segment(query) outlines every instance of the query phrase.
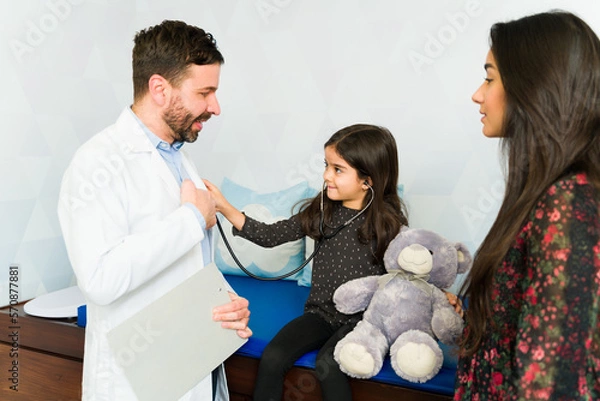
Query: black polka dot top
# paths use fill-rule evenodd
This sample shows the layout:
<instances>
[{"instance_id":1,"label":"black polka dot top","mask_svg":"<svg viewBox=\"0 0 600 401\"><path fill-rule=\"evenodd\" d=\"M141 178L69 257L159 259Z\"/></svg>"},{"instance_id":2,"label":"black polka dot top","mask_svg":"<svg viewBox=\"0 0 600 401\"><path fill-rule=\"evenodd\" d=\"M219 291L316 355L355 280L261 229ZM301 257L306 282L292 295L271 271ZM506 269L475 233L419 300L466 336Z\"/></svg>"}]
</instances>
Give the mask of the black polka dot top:
<instances>
[{"instance_id":1,"label":"black polka dot top","mask_svg":"<svg viewBox=\"0 0 600 401\"><path fill-rule=\"evenodd\" d=\"M362 215L332 238L324 241L319 251L314 257L311 290L305 305L305 313L318 313L336 328L347 323L359 321L362 317L362 313L347 315L340 312L335 308L332 298L334 291L342 284L353 279L373 275L380 275L385 273L383 265L373 263L373 253L371 244L363 244L359 240L357 231L366 217ZM298 219L294 216L288 219L270 224L261 223L246 215L245 224L240 231L233 229L233 233L264 247L271 247L299 239L305 236ZM338 227L356 215L359 211L346 208L338 204L335 208L332 217L331 227ZM333 229L326 227L325 234L329 234Z\"/></svg>"}]
</instances>

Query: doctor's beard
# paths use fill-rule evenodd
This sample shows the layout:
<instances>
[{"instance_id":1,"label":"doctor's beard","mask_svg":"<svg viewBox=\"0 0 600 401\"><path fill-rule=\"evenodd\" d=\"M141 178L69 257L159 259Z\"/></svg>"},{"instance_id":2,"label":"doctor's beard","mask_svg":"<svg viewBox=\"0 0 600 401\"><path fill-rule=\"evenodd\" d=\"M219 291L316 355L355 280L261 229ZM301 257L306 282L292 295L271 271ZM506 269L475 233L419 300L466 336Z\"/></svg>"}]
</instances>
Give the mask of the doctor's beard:
<instances>
[{"instance_id":1,"label":"doctor's beard","mask_svg":"<svg viewBox=\"0 0 600 401\"><path fill-rule=\"evenodd\" d=\"M198 116L195 116L181 104L180 99L179 99L163 114L163 119L173 132L173 137L176 142L187 142L192 143L197 139L204 122L208 120L212 115L212 113L206 112ZM193 127L197 122L200 126L200 129Z\"/></svg>"}]
</instances>

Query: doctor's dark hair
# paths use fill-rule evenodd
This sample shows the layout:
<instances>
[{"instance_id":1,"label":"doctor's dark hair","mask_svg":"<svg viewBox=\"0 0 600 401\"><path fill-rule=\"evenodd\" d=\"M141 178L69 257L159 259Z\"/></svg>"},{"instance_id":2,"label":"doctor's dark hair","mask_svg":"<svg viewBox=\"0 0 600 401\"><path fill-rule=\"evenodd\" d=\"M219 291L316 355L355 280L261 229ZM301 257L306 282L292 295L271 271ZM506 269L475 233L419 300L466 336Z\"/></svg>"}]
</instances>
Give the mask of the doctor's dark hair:
<instances>
[{"instance_id":1,"label":"doctor's dark hair","mask_svg":"<svg viewBox=\"0 0 600 401\"><path fill-rule=\"evenodd\" d=\"M362 180L371 180L374 197L371 206L365 210L365 220L359 231L359 240L364 243L374 243L376 247L373 251L374 261L382 263L384 253L392 239L398 234L402 226L407 226L406 208L397 191L399 166L396 142L390 131L383 127L366 124L356 124L341 129L332 135L330 139L325 143L324 148L333 147L339 156L357 171L358 177ZM318 240L321 236L319 231L320 209L321 196L317 196L305 202L301 209L299 216L304 230L310 237ZM324 217L325 223L331 221L333 205L342 202L329 199L325 191L324 198ZM371 196L371 191L367 189L362 208L366 206Z\"/></svg>"},{"instance_id":2,"label":"doctor's dark hair","mask_svg":"<svg viewBox=\"0 0 600 401\"><path fill-rule=\"evenodd\" d=\"M469 307L466 312L469 329L461 341L461 354L466 357L472 356L480 346L491 314L492 281L495 271L501 265L522 226L540 198L554 182L565 176L585 172L590 181L600 190L600 41L591 28L578 17L568 12L553 11L533 15L512 21L493 25L490 32L491 48L505 92L505 109L501 146L507 163L505 195L495 222L476 253L472 267L461 290L469 299Z\"/></svg>"},{"instance_id":3,"label":"doctor's dark hair","mask_svg":"<svg viewBox=\"0 0 600 401\"><path fill-rule=\"evenodd\" d=\"M197 27L189 25L181 21L164 20L161 24L139 31L134 38L134 46L132 56L134 100L138 100L148 92L148 84L150 77L154 74L159 74L174 86L178 86L185 77L189 65L193 64L200 65L223 64L225 60L217 47L216 42L212 35Z\"/></svg>"}]
</instances>

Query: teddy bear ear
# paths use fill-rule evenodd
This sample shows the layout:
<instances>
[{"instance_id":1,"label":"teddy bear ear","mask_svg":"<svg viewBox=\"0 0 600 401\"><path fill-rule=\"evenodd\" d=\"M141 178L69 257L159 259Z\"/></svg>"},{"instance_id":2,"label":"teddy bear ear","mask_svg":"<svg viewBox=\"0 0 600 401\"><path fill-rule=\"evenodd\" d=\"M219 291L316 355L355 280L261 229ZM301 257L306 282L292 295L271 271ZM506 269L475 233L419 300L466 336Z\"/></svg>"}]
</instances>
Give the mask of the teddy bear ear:
<instances>
[{"instance_id":1,"label":"teddy bear ear","mask_svg":"<svg viewBox=\"0 0 600 401\"><path fill-rule=\"evenodd\" d=\"M470 269L472 262L472 257L470 252L464 244L460 243L455 243L455 247L458 253L458 269L457 273L464 273Z\"/></svg>"}]
</instances>

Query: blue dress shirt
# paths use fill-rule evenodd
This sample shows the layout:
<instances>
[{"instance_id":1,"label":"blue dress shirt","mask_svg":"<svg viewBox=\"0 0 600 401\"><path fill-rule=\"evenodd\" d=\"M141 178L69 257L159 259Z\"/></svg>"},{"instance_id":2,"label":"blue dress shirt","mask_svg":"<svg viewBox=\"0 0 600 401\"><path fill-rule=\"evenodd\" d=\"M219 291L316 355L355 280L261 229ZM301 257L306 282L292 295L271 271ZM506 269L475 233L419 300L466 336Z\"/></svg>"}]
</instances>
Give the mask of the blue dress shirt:
<instances>
[{"instance_id":1,"label":"blue dress shirt","mask_svg":"<svg viewBox=\"0 0 600 401\"><path fill-rule=\"evenodd\" d=\"M183 146L184 142L175 142L171 145L161 139L152 132L137 116L130 108L129 110L138 122L140 126L149 139L152 144L157 150L173 174L180 186L184 179L190 178L182 163L182 156L179 150ZM210 251L211 231L206 229L206 221L196 206L188 202L183 205L193 210L200 224L207 234L201 242L203 253L204 261L208 263L212 262L212 252Z\"/></svg>"}]
</instances>

